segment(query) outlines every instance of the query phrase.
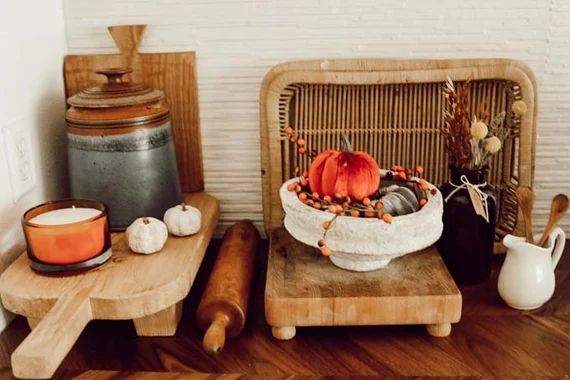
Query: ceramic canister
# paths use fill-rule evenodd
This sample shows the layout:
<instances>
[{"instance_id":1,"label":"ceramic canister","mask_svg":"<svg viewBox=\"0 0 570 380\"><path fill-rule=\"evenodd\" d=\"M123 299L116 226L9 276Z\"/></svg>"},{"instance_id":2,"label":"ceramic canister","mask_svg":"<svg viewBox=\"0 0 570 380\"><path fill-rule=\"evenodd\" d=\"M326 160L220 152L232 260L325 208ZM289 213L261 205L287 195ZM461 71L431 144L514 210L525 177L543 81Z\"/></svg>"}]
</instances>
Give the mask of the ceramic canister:
<instances>
[{"instance_id":1,"label":"ceramic canister","mask_svg":"<svg viewBox=\"0 0 570 380\"><path fill-rule=\"evenodd\" d=\"M162 217L166 209L180 202L182 198L171 130L169 108L164 98L163 92L141 84L131 83L123 79L123 75L130 73L132 69L115 68L96 71L107 77L107 83L81 91L68 99L69 108L66 114L68 143L69 173L72 197L97 199L105 203L109 210L111 230L123 230L138 217L145 216Z\"/></svg>"}]
</instances>

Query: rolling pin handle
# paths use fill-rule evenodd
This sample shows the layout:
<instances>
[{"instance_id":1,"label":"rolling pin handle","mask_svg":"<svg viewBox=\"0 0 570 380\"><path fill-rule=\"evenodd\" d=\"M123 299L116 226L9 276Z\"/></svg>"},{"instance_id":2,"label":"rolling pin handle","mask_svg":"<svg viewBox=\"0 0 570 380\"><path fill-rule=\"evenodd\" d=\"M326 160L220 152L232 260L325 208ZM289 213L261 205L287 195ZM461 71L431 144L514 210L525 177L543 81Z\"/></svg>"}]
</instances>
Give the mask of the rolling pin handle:
<instances>
[{"instance_id":1,"label":"rolling pin handle","mask_svg":"<svg viewBox=\"0 0 570 380\"><path fill-rule=\"evenodd\" d=\"M203 339L203 347L207 353L214 355L218 354L222 349L223 349L226 337L226 327L229 323L229 319L227 315L223 314L216 314L214 317L212 322L206 332Z\"/></svg>"}]
</instances>

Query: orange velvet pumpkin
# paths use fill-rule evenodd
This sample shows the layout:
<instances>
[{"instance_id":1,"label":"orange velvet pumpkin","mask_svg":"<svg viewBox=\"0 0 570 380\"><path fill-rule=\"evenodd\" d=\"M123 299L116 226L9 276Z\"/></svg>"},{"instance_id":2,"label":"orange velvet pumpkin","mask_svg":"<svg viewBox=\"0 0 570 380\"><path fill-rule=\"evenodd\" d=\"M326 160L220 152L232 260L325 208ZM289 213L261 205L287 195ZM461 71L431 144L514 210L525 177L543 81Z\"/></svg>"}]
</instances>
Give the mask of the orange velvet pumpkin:
<instances>
[{"instance_id":1,"label":"orange velvet pumpkin","mask_svg":"<svg viewBox=\"0 0 570 380\"><path fill-rule=\"evenodd\" d=\"M343 136L343 151L328 150L319 154L312 163L309 170L309 182L311 191L316 192L322 196L327 195L333 197L336 193L343 197L348 196L354 200L360 200L373 194L378 190L380 182L379 167L375 160L368 154L360 151L354 152L346 136Z\"/></svg>"}]
</instances>

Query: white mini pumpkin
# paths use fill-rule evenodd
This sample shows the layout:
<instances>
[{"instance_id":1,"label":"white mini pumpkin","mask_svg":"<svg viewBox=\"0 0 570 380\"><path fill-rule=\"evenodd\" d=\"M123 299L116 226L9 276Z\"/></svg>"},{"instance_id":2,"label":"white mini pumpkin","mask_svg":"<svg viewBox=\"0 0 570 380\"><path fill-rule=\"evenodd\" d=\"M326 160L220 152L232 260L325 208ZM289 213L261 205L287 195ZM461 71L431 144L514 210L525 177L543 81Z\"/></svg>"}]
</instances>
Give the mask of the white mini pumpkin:
<instances>
[{"instance_id":1,"label":"white mini pumpkin","mask_svg":"<svg viewBox=\"0 0 570 380\"><path fill-rule=\"evenodd\" d=\"M159 251L163 248L168 236L167 226L161 221L152 217L143 217L135 220L126 230L126 237L130 248L134 253L151 254Z\"/></svg>"},{"instance_id":2,"label":"white mini pumpkin","mask_svg":"<svg viewBox=\"0 0 570 380\"><path fill-rule=\"evenodd\" d=\"M184 203L171 208L166 211L163 218L169 232L176 236L188 236L197 233L201 227L201 213L199 209L189 206Z\"/></svg>"}]
</instances>

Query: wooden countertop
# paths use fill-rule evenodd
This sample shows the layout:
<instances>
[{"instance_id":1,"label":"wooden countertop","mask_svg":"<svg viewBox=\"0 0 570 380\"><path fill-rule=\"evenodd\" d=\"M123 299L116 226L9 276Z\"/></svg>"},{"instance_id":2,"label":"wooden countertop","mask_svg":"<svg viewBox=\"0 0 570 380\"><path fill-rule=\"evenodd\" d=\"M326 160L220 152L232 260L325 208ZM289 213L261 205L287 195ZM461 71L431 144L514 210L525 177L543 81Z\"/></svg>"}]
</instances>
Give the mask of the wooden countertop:
<instances>
[{"instance_id":1,"label":"wooden countertop","mask_svg":"<svg viewBox=\"0 0 570 380\"><path fill-rule=\"evenodd\" d=\"M135 377L137 371L153 371L144 378L211 378L207 374L231 374L226 378L235 378L241 375L256 375L262 378L315 375L414 376L561 376L570 374L570 240L556 272L557 287L553 297L543 308L530 312L521 312L509 308L502 303L496 291L496 279L500 263L500 256L495 264L492 277L481 285L460 287L463 295L463 316L448 338L434 338L426 334L423 326L338 327L299 328L295 340L283 342L275 340L264 320L263 301L267 255L267 242L263 243L258 259L257 276L254 286L254 296L245 330L238 338L228 341L223 352L217 357L208 356L201 348L201 335L195 324L195 311L219 246L219 241L213 241L210 247L191 293L185 301L183 314L176 336L167 338L137 338L132 321L94 321L89 324L56 374L56 378L71 378L81 374L82 379L108 378L121 379ZM24 318L18 317L0 336L0 374L2 378L11 378L10 355L30 331ZM160 374L155 372L173 372Z\"/></svg>"}]
</instances>

